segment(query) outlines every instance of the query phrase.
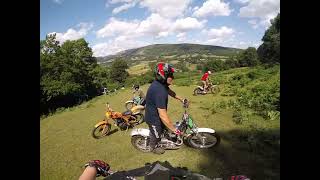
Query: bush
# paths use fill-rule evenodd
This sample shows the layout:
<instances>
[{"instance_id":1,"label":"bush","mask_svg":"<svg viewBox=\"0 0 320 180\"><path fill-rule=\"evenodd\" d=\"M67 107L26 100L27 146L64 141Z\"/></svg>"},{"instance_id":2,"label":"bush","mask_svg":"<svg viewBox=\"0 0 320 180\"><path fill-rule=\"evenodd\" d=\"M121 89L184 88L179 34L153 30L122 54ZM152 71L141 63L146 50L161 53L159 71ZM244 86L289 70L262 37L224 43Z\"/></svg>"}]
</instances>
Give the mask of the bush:
<instances>
[{"instance_id":1,"label":"bush","mask_svg":"<svg viewBox=\"0 0 320 180\"><path fill-rule=\"evenodd\" d=\"M227 79L225 75L220 74L223 78L225 83L223 91L221 94L223 96L235 96L235 99L231 100L225 104L222 102L214 104L213 110L211 111L215 112L219 109L231 108L234 109L235 113L233 118L236 123L240 123L244 121L249 115L253 113L261 116L265 118L265 119L278 120L280 119L280 85L279 70L279 66L274 66L274 67L266 69L263 67L259 67L251 69L246 73L239 71L235 71ZM243 109L251 109L253 112L248 111Z\"/></svg>"},{"instance_id":2,"label":"bush","mask_svg":"<svg viewBox=\"0 0 320 180\"><path fill-rule=\"evenodd\" d=\"M258 55L256 49L254 47L250 47L248 48L240 54L239 59L239 63L241 67L242 67L251 66L249 67L255 66L259 64Z\"/></svg>"},{"instance_id":3,"label":"bush","mask_svg":"<svg viewBox=\"0 0 320 180\"><path fill-rule=\"evenodd\" d=\"M202 71L203 69L203 72L205 72L209 70L211 70L215 71L215 72L224 70L226 69L224 61L220 60L211 60L204 64Z\"/></svg>"},{"instance_id":4,"label":"bush","mask_svg":"<svg viewBox=\"0 0 320 180\"><path fill-rule=\"evenodd\" d=\"M175 80L174 84L178 86L190 86L190 84L191 84L189 79L183 78L184 79L179 79Z\"/></svg>"}]
</instances>

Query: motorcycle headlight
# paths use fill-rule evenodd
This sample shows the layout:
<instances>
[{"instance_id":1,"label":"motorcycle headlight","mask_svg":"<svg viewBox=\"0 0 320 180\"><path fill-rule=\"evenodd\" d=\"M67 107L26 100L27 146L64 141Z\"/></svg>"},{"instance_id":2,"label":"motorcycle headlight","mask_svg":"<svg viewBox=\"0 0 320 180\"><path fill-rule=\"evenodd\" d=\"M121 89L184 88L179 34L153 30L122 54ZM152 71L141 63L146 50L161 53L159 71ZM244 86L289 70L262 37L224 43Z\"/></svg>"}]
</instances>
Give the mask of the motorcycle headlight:
<instances>
[{"instance_id":1,"label":"motorcycle headlight","mask_svg":"<svg viewBox=\"0 0 320 180\"><path fill-rule=\"evenodd\" d=\"M106 118L110 118L111 113L109 112L108 112L105 114Z\"/></svg>"}]
</instances>

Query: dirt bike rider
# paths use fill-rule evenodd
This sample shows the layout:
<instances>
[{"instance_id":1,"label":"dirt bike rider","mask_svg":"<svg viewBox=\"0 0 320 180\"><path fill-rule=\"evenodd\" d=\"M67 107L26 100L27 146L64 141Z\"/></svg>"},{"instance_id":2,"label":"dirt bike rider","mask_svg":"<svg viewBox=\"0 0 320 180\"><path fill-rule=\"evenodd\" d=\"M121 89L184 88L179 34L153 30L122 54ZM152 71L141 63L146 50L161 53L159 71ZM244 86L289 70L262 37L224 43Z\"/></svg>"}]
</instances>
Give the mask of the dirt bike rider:
<instances>
[{"instance_id":1,"label":"dirt bike rider","mask_svg":"<svg viewBox=\"0 0 320 180\"><path fill-rule=\"evenodd\" d=\"M140 85L136 84L134 85L133 86L133 90L134 88L133 95L133 99L138 98L139 98L138 106L139 105L140 105L144 106L145 104L145 96L142 90L138 88L140 87L138 86Z\"/></svg>"},{"instance_id":2,"label":"dirt bike rider","mask_svg":"<svg viewBox=\"0 0 320 180\"><path fill-rule=\"evenodd\" d=\"M150 145L152 153L160 154L164 154L165 150L157 145L160 140L161 135L165 127L166 127L173 132L178 135L182 134L173 124L167 113L168 95L182 102L185 100L178 96L177 96L175 92L168 87L173 83L174 75L173 77L174 69L172 66L167 63L160 62L156 66L154 71L155 75L155 79L150 86L147 92L146 99L145 120L149 127L150 131Z\"/></svg>"},{"instance_id":3,"label":"dirt bike rider","mask_svg":"<svg viewBox=\"0 0 320 180\"><path fill-rule=\"evenodd\" d=\"M203 88L203 93L207 93L206 90L208 86L210 80L209 79L209 75L212 74L211 71L206 71L208 72L204 73L201 79L202 84Z\"/></svg>"}]
</instances>

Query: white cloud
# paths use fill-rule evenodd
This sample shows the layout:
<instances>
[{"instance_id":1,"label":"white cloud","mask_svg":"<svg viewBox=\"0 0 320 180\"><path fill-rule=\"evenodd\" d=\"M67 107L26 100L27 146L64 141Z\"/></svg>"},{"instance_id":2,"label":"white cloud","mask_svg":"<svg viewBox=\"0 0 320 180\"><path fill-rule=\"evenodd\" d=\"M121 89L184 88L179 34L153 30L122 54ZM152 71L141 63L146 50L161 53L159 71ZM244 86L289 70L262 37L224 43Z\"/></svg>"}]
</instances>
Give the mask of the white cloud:
<instances>
[{"instance_id":1,"label":"white cloud","mask_svg":"<svg viewBox=\"0 0 320 180\"><path fill-rule=\"evenodd\" d=\"M98 57L105 56L113 54L120 52L124 50L140 47L144 46L149 45L148 43L140 41L136 41L123 36L120 36L114 40L110 40L106 43L101 43L97 44L92 47L93 55L93 56Z\"/></svg>"},{"instance_id":2,"label":"white cloud","mask_svg":"<svg viewBox=\"0 0 320 180\"><path fill-rule=\"evenodd\" d=\"M141 0L140 3L141 7L147 7L152 13L156 13L162 16L163 17L170 18L174 18L180 16L182 16L187 9L189 4L192 1L190 0Z\"/></svg>"},{"instance_id":3,"label":"white cloud","mask_svg":"<svg viewBox=\"0 0 320 180\"><path fill-rule=\"evenodd\" d=\"M240 10L238 16L243 17L253 18L257 18L261 21L253 25L253 28L257 26L261 26L265 28L269 27L270 25L270 20L274 18L280 11L280 0L252 0L245 6L240 8Z\"/></svg>"},{"instance_id":4,"label":"white cloud","mask_svg":"<svg viewBox=\"0 0 320 180\"><path fill-rule=\"evenodd\" d=\"M177 19L176 21L172 21L171 19L163 17L159 14L153 13L149 17L142 21L137 20L131 21L125 21L114 18L110 18L109 22L102 28L97 31L96 34L97 38L104 38L116 36L125 36L129 38L148 37L163 38L175 33L179 33L203 28L205 26L206 20L199 21L195 18L187 17L188 18Z\"/></svg>"},{"instance_id":5,"label":"white cloud","mask_svg":"<svg viewBox=\"0 0 320 180\"><path fill-rule=\"evenodd\" d=\"M167 31L162 32L158 33L159 34L155 37L158 38L167 37L169 34L169 32Z\"/></svg>"},{"instance_id":6,"label":"white cloud","mask_svg":"<svg viewBox=\"0 0 320 180\"><path fill-rule=\"evenodd\" d=\"M67 32L63 33L60 33L54 32L48 34L56 34L56 40L57 40L62 44L67 40L76 40L82 38L87 35L88 31L93 28L93 23L81 23L76 26L80 29L78 31L72 28L68 29Z\"/></svg>"},{"instance_id":7,"label":"white cloud","mask_svg":"<svg viewBox=\"0 0 320 180\"><path fill-rule=\"evenodd\" d=\"M186 41L186 33L184 32L185 33L180 33L177 35L175 36L179 39L177 39L178 42L182 42Z\"/></svg>"},{"instance_id":8,"label":"white cloud","mask_svg":"<svg viewBox=\"0 0 320 180\"><path fill-rule=\"evenodd\" d=\"M258 22L256 21L258 20L252 19L254 20L249 20L248 23L251 24L254 29L257 29L259 26Z\"/></svg>"},{"instance_id":9,"label":"white cloud","mask_svg":"<svg viewBox=\"0 0 320 180\"><path fill-rule=\"evenodd\" d=\"M249 47L253 47L258 48L261 43L257 42L253 43L255 42L245 41L239 41L241 42L237 41L234 41L234 42L230 44L230 47L238 48L243 49L247 49Z\"/></svg>"},{"instance_id":10,"label":"white cloud","mask_svg":"<svg viewBox=\"0 0 320 180\"><path fill-rule=\"evenodd\" d=\"M259 42L244 41L240 41L235 39L233 39L229 41L224 44L225 47L230 47L243 49L247 49L249 47L255 47L257 49L262 43L261 41Z\"/></svg>"},{"instance_id":11,"label":"white cloud","mask_svg":"<svg viewBox=\"0 0 320 180\"><path fill-rule=\"evenodd\" d=\"M186 35L186 33L179 33L176 37L179 38L187 36Z\"/></svg>"},{"instance_id":12,"label":"white cloud","mask_svg":"<svg viewBox=\"0 0 320 180\"><path fill-rule=\"evenodd\" d=\"M53 0L53 2L59 4L63 4L61 3L65 0Z\"/></svg>"},{"instance_id":13,"label":"white cloud","mask_svg":"<svg viewBox=\"0 0 320 180\"><path fill-rule=\"evenodd\" d=\"M121 13L119 12L124 11L135 6L136 3L134 2L132 3L125 3L125 4L120 6L113 9L112 13L114 14Z\"/></svg>"},{"instance_id":14,"label":"white cloud","mask_svg":"<svg viewBox=\"0 0 320 180\"><path fill-rule=\"evenodd\" d=\"M181 19L177 19L173 25L173 31L182 32L194 29L199 29L204 27L204 25L206 22L205 20L200 22L195 18L187 17L188 18Z\"/></svg>"},{"instance_id":15,"label":"white cloud","mask_svg":"<svg viewBox=\"0 0 320 180\"><path fill-rule=\"evenodd\" d=\"M98 38L102 38L109 37L117 35L130 35L134 34L139 25L139 22L137 21L128 22L124 21L118 20L115 18L110 18L109 23L108 23L101 29L96 32L96 34Z\"/></svg>"},{"instance_id":16,"label":"white cloud","mask_svg":"<svg viewBox=\"0 0 320 180\"><path fill-rule=\"evenodd\" d=\"M145 36L150 36L158 38L163 37L165 37L169 35L172 24L171 20L163 17L158 14L151 14L148 18L142 21L135 20L133 21L125 21L119 20L115 18L110 18L109 22L101 29L96 32L97 38L103 38L115 36L125 36L129 38L135 38Z\"/></svg>"},{"instance_id":17,"label":"white cloud","mask_svg":"<svg viewBox=\"0 0 320 180\"><path fill-rule=\"evenodd\" d=\"M168 35L170 33L168 32L171 26L172 22L168 19L163 17L158 14L151 14L147 19L141 22L139 26L136 30L136 32L143 36L148 35L162 37L164 37L164 35Z\"/></svg>"},{"instance_id":18,"label":"white cloud","mask_svg":"<svg viewBox=\"0 0 320 180\"><path fill-rule=\"evenodd\" d=\"M236 2L241 4L245 4L249 2L251 0L233 0Z\"/></svg>"},{"instance_id":19,"label":"white cloud","mask_svg":"<svg viewBox=\"0 0 320 180\"><path fill-rule=\"evenodd\" d=\"M233 35L236 32L231 28L229 28L225 26L220 27L222 28L216 29L213 28L209 30L205 30L202 32L206 33L208 38L210 39L223 38L227 38Z\"/></svg>"},{"instance_id":20,"label":"white cloud","mask_svg":"<svg viewBox=\"0 0 320 180\"><path fill-rule=\"evenodd\" d=\"M232 10L230 10L229 5L229 3L226 3L221 0L207 0L209 1L204 2L202 6L193 13L194 16L199 17L217 16L228 16L230 15Z\"/></svg>"},{"instance_id":21,"label":"white cloud","mask_svg":"<svg viewBox=\"0 0 320 180\"><path fill-rule=\"evenodd\" d=\"M206 30L206 29L202 31L202 34L205 39L204 42L205 43L213 45L227 46L228 44L229 43L233 41L235 36L235 30L231 28L224 26L221 27L217 29L213 28L209 30Z\"/></svg>"}]
</instances>

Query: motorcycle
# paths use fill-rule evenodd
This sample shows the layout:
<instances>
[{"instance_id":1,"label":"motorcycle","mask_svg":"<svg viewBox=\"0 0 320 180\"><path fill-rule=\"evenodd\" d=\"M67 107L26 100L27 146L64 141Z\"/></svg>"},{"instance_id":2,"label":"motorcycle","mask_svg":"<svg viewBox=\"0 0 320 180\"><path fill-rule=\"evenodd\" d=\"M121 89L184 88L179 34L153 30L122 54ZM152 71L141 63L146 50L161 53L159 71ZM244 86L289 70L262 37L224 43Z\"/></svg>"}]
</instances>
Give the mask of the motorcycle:
<instances>
[{"instance_id":1,"label":"motorcycle","mask_svg":"<svg viewBox=\"0 0 320 180\"><path fill-rule=\"evenodd\" d=\"M144 122L144 115L142 114L140 109L136 108L135 107L122 113L114 111L111 109L109 103L107 103L106 106L106 111L104 119L96 124L92 130L92 134L93 138L97 139L101 138L109 134L111 128L111 124L110 120L113 120L115 126L119 127L121 131L122 130L128 130L128 128L133 127L140 124Z\"/></svg>"},{"instance_id":2,"label":"motorcycle","mask_svg":"<svg viewBox=\"0 0 320 180\"><path fill-rule=\"evenodd\" d=\"M141 98L140 97L136 97L131 100L125 102L125 107L127 110L131 109L136 106L141 104L138 103L142 102Z\"/></svg>"},{"instance_id":3,"label":"motorcycle","mask_svg":"<svg viewBox=\"0 0 320 180\"><path fill-rule=\"evenodd\" d=\"M187 112L188 102L184 101L183 106L185 110L182 117L182 120L176 122L176 127L184 134L179 136L165 129L161 136L161 141L157 144L165 149L178 149L185 143L190 146L197 149L201 149L212 148L220 143L220 137L214 129L208 128L200 128L196 125L191 117ZM132 130L131 135L131 142L134 147L139 150L143 152L150 152L151 150L149 143L150 138L149 137L149 129L141 128L137 128Z\"/></svg>"},{"instance_id":4,"label":"motorcycle","mask_svg":"<svg viewBox=\"0 0 320 180\"><path fill-rule=\"evenodd\" d=\"M206 91L205 93L204 88L202 86L198 86L194 89L193 94L193 95L197 96L195 95L203 94L201 95L207 94L206 92L211 92L213 94L218 93L220 91L220 87L219 89L218 85L215 85L211 82L209 82L207 88L205 89Z\"/></svg>"}]
</instances>

